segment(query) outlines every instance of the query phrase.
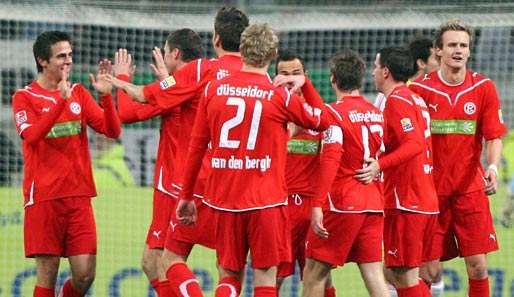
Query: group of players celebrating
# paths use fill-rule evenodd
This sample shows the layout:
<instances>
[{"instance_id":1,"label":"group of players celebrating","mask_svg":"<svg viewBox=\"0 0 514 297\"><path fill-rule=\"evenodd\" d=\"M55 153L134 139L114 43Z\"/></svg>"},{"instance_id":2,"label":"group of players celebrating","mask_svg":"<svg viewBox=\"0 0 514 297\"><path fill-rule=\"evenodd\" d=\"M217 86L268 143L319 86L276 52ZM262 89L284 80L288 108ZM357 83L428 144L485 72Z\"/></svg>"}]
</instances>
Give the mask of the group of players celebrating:
<instances>
[{"instance_id":1,"label":"group of players celebrating","mask_svg":"<svg viewBox=\"0 0 514 297\"><path fill-rule=\"evenodd\" d=\"M361 57L350 49L339 52L330 60L330 80L337 100L326 106L309 79L301 58L286 50L278 52L278 38L267 24L249 24L248 16L236 8L224 7L216 14L212 44L218 58L202 59L201 38L191 29L176 30L166 38L163 56L159 48L153 49L155 82L140 87L130 82L135 70L131 56L124 48L116 51L114 61L100 60L98 74L89 76L94 89L99 93L102 109L82 85L68 83L72 59L71 39L65 32L49 31L39 35L33 47L39 78L13 95L13 116L24 147L25 169L23 188L25 200L25 255L36 259L37 282L34 297L54 296L60 257L68 257L72 274L59 293L59 297L84 296L94 279L96 260L96 230L90 198L96 196L88 148L87 126L114 139L122 133L119 125L161 116L160 139L155 169L153 213L142 261L143 269L159 296L203 296L198 282L186 262L195 243L216 250L219 281L214 296L238 296L249 252L254 273L254 297L277 296L283 279L293 274L296 260L300 265L304 283L303 296L336 296L329 271L348 262L357 263L370 296L442 296L441 261L463 256L469 276L469 297L489 296L486 254L498 248L487 196L496 192L502 136L506 133L495 85L491 80L466 68L474 35L469 27L454 19L439 27L433 40L417 40L408 47L386 47L377 52L372 73L380 95L374 107L360 94L366 67ZM484 138L488 167L483 170L480 160ZM276 59L275 79L269 77L267 68ZM117 105L111 94L116 87Z\"/></svg>"}]
</instances>

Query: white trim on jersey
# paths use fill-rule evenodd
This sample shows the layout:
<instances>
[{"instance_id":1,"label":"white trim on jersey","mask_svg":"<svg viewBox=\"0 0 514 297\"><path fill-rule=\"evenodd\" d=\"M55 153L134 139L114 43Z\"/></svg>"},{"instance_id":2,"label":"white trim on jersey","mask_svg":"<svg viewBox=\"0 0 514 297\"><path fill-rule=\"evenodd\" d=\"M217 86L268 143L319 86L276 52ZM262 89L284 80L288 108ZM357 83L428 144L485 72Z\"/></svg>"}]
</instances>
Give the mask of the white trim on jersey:
<instances>
[{"instance_id":1,"label":"white trim on jersey","mask_svg":"<svg viewBox=\"0 0 514 297\"><path fill-rule=\"evenodd\" d=\"M485 82L491 80L487 78L484 79L478 82L472 86L464 90L463 90L457 94L455 98L455 102L454 105L456 105L461 95L463 95L468 92L479 86Z\"/></svg>"},{"instance_id":2,"label":"white trim on jersey","mask_svg":"<svg viewBox=\"0 0 514 297\"><path fill-rule=\"evenodd\" d=\"M343 121L343 119L341 115L330 105L329 104L325 104L333 113L340 121Z\"/></svg>"},{"instance_id":3,"label":"white trim on jersey","mask_svg":"<svg viewBox=\"0 0 514 297\"><path fill-rule=\"evenodd\" d=\"M411 85L419 86L420 87L438 94L443 96L447 98L450 105L453 105L451 101L451 99L449 95L441 91L427 86L419 83L417 82L412 82Z\"/></svg>"},{"instance_id":4,"label":"white trim on jersey","mask_svg":"<svg viewBox=\"0 0 514 297\"><path fill-rule=\"evenodd\" d=\"M32 124L24 123L20 125L20 132L18 133L21 137L22 132L31 126L32 126Z\"/></svg>"},{"instance_id":5,"label":"white trim on jersey","mask_svg":"<svg viewBox=\"0 0 514 297\"><path fill-rule=\"evenodd\" d=\"M211 81L209 81L206 86L204 92L204 96L207 97L208 89L210 85Z\"/></svg>"},{"instance_id":6,"label":"white trim on jersey","mask_svg":"<svg viewBox=\"0 0 514 297\"><path fill-rule=\"evenodd\" d=\"M230 296L228 297L237 297L237 291L234 285L226 283L222 283L216 286L218 287L215 288L224 287L228 287L230 291Z\"/></svg>"},{"instance_id":7,"label":"white trim on jersey","mask_svg":"<svg viewBox=\"0 0 514 297\"><path fill-rule=\"evenodd\" d=\"M176 188L179 192L182 191L182 187L176 184L172 183L172 186ZM195 194L192 195L197 198L203 199L203 195Z\"/></svg>"},{"instance_id":8,"label":"white trim on jersey","mask_svg":"<svg viewBox=\"0 0 514 297\"><path fill-rule=\"evenodd\" d=\"M31 186L29 194L29 201L23 206L26 207L34 204L34 186L35 182L33 179Z\"/></svg>"},{"instance_id":9,"label":"white trim on jersey","mask_svg":"<svg viewBox=\"0 0 514 297\"><path fill-rule=\"evenodd\" d=\"M72 85L70 89L70 91L74 91L72 90L79 84L76 83Z\"/></svg>"},{"instance_id":10,"label":"white trim on jersey","mask_svg":"<svg viewBox=\"0 0 514 297\"><path fill-rule=\"evenodd\" d=\"M454 84L448 82L442 77L442 73L441 70L438 70L437 73L438 76L441 81L444 84L451 87L455 87L460 85L464 83L464 79L462 82Z\"/></svg>"},{"instance_id":11,"label":"white trim on jersey","mask_svg":"<svg viewBox=\"0 0 514 297\"><path fill-rule=\"evenodd\" d=\"M275 207L285 205L289 204L288 203L288 196L286 196L285 201L280 203L258 207L249 208L241 209L230 209L218 207L213 205L209 203L204 199L202 201L203 203L212 208L223 211L236 212L242 212L256 210L260 210Z\"/></svg>"},{"instance_id":12,"label":"white trim on jersey","mask_svg":"<svg viewBox=\"0 0 514 297\"><path fill-rule=\"evenodd\" d=\"M200 74L201 68L201 61L203 60L199 59L197 61L197 82L200 82L201 78L201 72Z\"/></svg>"},{"instance_id":13,"label":"white trim on jersey","mask_svg":"<svg viewBox=\"0 0 514 297\"><path fill-rule=\"evenodd\" d=\"M395 98L403 101L411 105L412 107L413 105L414 104L410 101L409 100L397 95L390 95L389 98Z\"/></svg>"},{"instance_id":14,"label":"white trim on jersey","mask_svg":"<svg viewBox=\"0 0 514 297\"><path fill-rule=\"evenodd\" d=\"M400 204L399 197L396 190L396 186L394 189L395 198L396 202L396 208L400 210L410 212L424 214L439 214L439 211L433 212L427 212L414 210L404 207Z\"/></svg>"},{"instance_id":15,"label":"white trim on jersey","mask_svg":"<svg viewBox=\"0 0 514 297\"><path fill-rule=\"evenodd\" d=\"M26 92L35 97L37 97L43 99L48 100L54 103L55 104L57 104L57 102L55 98L39 94L33 93L35 92L30 91L27 89L20 89L16 92L20 91L21 92Z\"/></svg>"},{"instance_id":16,"label":"white trim on jersey","mask_svg":"<svg viewBox=\"0 0 514 297\"><path fill-rule=\"evenodd\" d=\"M344 214L348 214L367 213L382 213L385 211L383 210L377 210L367 209L358 211L354 211L342 210L336 208L332 201L330 193L328 193L328 198L330 207L330 211L332 212Z\"/></svg>"},{"instance_id":17,"label":"white trim on jersey","mask_svg":"<svg viewBox=\"0 0 514 297\"><path fill-rule=\"evenodd\" d=\"M461 96L479 86L487 81L491 81L490 80L489 78L484 78L484 79L476 83L470 87L457 93L454 104L451 102L451 98L448 94L444 92L427 86L413 81L412 85L415 85L443 96L447 98L450 105L454 106L457 104L458 100Z\"/></svg>"},{"instance_id":18,"label":"white trim on jersey","mask_svg":"<svg viewBox=\"0 0 514 297\"><path fill-rule=\"evenodd\" d=\"M291 97L290 91L286 88L284 88L286 92L287 96L285 104L287 108L288 107Z\"/></svg>"},{"instance_id":19,"label":"white trim on jersey","mask_svg":"<svg viewBox=\"0 0 514 297\"><path fill-rule=\"evenodd\" d=\"M163 185L163 166L161 166L160 169L159 173L159 177L157 186L157 190L166 194L174 198L178 198L178 196L166 190Z\"/></svg>"},{"instance_id":20,"label":"white trim on jersey","mask_svg":"<svg viewBox=\"0 0 514 297\"><path fill-rule=\"evenodd\" d=\"M196 279L190 279L186 280L179 285L179 289L182 296L185 297L190 297L189 293L187 290L187 285L191 283L198 283L200 282Z\"/></svg>"}]
</instances>

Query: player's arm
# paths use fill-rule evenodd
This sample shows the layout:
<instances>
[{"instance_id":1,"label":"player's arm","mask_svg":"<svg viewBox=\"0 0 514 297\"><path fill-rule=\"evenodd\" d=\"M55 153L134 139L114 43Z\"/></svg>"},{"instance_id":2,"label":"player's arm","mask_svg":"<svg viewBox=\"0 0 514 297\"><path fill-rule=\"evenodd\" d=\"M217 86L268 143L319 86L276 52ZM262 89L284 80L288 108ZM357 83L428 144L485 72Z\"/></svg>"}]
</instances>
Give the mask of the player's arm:
<instances>
[{"instance_id":1,"label":"player's arm","mask_svg":"<svg viewBox=\"0 0 514 297\"><path fill-rule=\"evenodd\" d=\"M12 102L14 118L17 130L21 138L28 144L34 144L43 139L50 131L52 127L63 111L66 104L66 100L61 98L56 98L56 104L50 108L48 112L44 113L39 117L36 116L30 103L30 99L22 92L18 92L14 94Z\"/></svg>"},{"instance_id":2,"label":"player's arm","mask_svg":"<svg viewBox=\"0 0 514 297\"><path fill-rule=\"evenodd\" d=\"M122 123L131 123L140 121L144 121L156 116L160 115L162 113L162 109L152 105L148 104L143 104L132 100L132 99L126 92L121 89L117 89L118 108L118 112L120 119ZM117 78L124 81L129 81L129 76L125 75L118 75Z\"/></svg>"},{"instance_id":3,"label":"player's arm","mask_svg":"<svg viewBox=\"0 0 514 297\"><path fill-rule=\"evenodd\" d=\"M399 140L399 146L393 151L389 152L378 160L371 158L365 160L369 165L365 168L356 170L355 178L364 183L369 183L383 170L397 166L408 161L424 151L424 134L424 130L418 121L415 110L409 102L394 98L391 98L387 100L384 112L384 117L387 124L390 128L385 135L385 143L389 137Z\"/></svg>"},{"instance_id":4,"label":"player's arm","mask_svg":"<svg viewBox=\"0 0 514 297\"><path fill-rule=\"evenodd\" d=\"M486 187L484 191L489 195L495 194L498 188L498 184L497 180L498 176L498 167L500 163L503 146L501 138L507 131L503 123L499 98L494 84L492 81L485 84L485 93L483 109L480 115L482 124L480 128L486 140L486 158L488 165L484 177L486 180Z\"/></svg>"},{"instance_id":5,"label":"player's arm","mask_svg":"<svg viewBox=\"0 0 514 297\"><path fill-rule=\"evenodd\" d=\"M81 86L79 86L80 95L85 108L84 112L88 125L96 131L105 135L110 138L118 138L121 132L121 126L120 122L111 93L112 91L112 85L106 77L108 75L105 71L100 69L96 77L96 78L90 73L90 80L94 88L98 92L103 109L100 108L90 93L86 89Z\"/></svg>"},{"instance_id":6,"label":"player's arm","mask_svg":"<svg viewBox=\"0 0 514 297\"><path fill-rule=\"evenodd\" d=\"M185 164L182 190L179 195L179 203L176 211L176 215L179 222L187 225L195 223L197 217L196 208L193 200L194 198L194 186L202 165L202 162L210 140L210 133L206 116L207 116L206 109L208 86L207 86L204 95L201 97L197 113L193 127L187 156Z\"/></svg>"}]
</instances>

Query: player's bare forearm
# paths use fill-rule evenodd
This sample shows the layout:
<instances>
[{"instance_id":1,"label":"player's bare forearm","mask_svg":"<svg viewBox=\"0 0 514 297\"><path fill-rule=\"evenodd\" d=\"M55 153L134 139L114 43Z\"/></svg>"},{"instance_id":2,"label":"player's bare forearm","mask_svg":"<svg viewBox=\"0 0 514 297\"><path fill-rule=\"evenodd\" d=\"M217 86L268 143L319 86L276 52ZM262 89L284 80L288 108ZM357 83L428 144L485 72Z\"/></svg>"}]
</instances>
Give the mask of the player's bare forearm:
<instances>
[{"instance_id":1,"label":"player's bare forearm","mask_svg":"<svg viewBox=\"0 0 514 297\"><path fill-rule=\"evenodd\" d=\"M144 93L143 91L144 87L142 86L135 85L131 83L115 78L113 78L112 82L115 87L122 89L126 92L128 96L132 98L135 101L142 103L147 103L146 99L144 97Z\"/></svg>"},{"instance_id":2,"label":"player's bare forearm","mask_svg":"<svg viewBox=\"0 0 514 297\"><path fill-rule=\"evenodd\" d=\"M486 141L486 156L487 162L489 165L494 164L495 166L499 166L501 158L501 156L503 145L501 139L498 138Z\"/></svg>"}]
</instances>

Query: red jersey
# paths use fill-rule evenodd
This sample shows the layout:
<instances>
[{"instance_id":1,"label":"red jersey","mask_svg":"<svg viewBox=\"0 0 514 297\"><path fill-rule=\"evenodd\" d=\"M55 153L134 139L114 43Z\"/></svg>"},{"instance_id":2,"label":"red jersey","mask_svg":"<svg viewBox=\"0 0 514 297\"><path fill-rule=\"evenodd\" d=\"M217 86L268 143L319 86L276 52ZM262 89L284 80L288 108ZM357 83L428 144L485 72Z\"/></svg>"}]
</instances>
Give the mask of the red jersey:
<instances>
[{"instance_id":1,"label":"red jersey","mask_svg":"<svg viewBox=\"0 0 514 297\"><path fill-rule=\"evenodd\" d=\"M317 175L320 158L321 140L322 133L307 129L302 129L300 133L292 137L288 140L287 147L288 153L286 163L286 182L289 195L296 194L308 197L312 197L315 193L314 189L315 185L318 181Z\"/></svg>"},{"instance_id":2,"label":"red jersey","mask_svg":"<svg viewBox=\"0 0 514 297\"><path fill-rule=\"evenodd\" d=\"M99 107L89 92L81 84L73 84L71 96L68 100L62 98L59 91L48 91L34 81L23 89L18 90L13 96L13 112L17 130L22 140L24 163L24 172L23 191L26 205L30 205L38 201L42 201L70 197L96 197L96 190L92 174L87 132L87 126L111 138L117 138L121 131L120 124L111 95L100 97L104 110Z\"/></svg>"},{"instance_id":3,"label":"red jersey","mask_svg":"<svg viewBox=\"0 0 514 297\"><path fill-rule=\"evenodd\" d=\"M438 213L438 202L432 175L432 152L430 134L430 117L425 103L422 98L411 91L403 85L395 88L387 98L384 113L386 124L384 139L386 155L378 161L384 173L385 185L385 209L396 209L427 214Z\"/></svg>"},{"instance_id":4,"label":"red jersey","mask_svg":"<svg viewBox=\"0 0 514 297\"><path fill-rule=\"evenodd\" d=\"M383 186L381 179L377 178L368 184L363 184L354 178L355 171L366 166L364 159L371 157L377 159L384 150L382 139L384 132L384 118L380 110L368 102L362 96L347 96L329 105L334 118L329 128L324 134L323 146L320 169L320 176L317 189L316 201L314 205L319 207L323 206L328 193L329 207L331 211L345 213L382 212L384 208Z\"/></svg>"},{"instance_id":5,"label":"red jersey","mask_svg":"<svg viewBox=\"0 0 514 297\"><path fill-rule=\"evenodd\" d=\"M149 104L143 104L133 101L123 90L119 89L117 91L119 117L123 123L130 123L144 121L157 116L161 116L161 122L159 143L155 165L154 178L154 188L173 197L177 198L177 193L171 185L172 175L174 168L174 160L177 148L177 141L180 125L180 107L176 107L169 111L165 111L160 107ZM116 78L129 82L129 77L125 75L121 75Z\"/></svg>"},{"instance_id":6,"label":"red jersey","mask_svg":"<svg viewBox=\"0 0 514 297\"><path fill-rule=\"evenodd\" d=\"M201 100L193 131L184 178L184 188L181 194L181 199L191 199L193 185L208 143L212 144L211 169L207 178L203 202L214 208L229 211L245 211L287 204L287 189L285 181L285 164L287 152L287 122L292 122L307 128L322 130L328 128L328 119L321 99L310 82L306 82L302 90L308 103L303 104L297 95L289 93L286 88L280 88L273 86L270 76L240 71L222 80L209 83Z\"/></svg>"},{"instance_id":7,"label":"red jersey","mask_svg":"<svg viewBox=\"0 0 514 297\"><path fill-rule=\"evenodd\" d=\"M145 97L151 105L156 105L165 110L170 110L176 107L180 107L180 127L177 142L177 147L176 156L174 159L174 173L172 177L172 183L174 190L179 191L182 189L182 177L190 140L199 100L203 92L205 86L209 81L223 78L231 73L241 69L242 63L240 56L229 55L225 55L217 59L199 59L188 63L181 69L175 72L171 78L145 86L144 91ZM206 159L202 178L209 166ZM198 193L200 197L202 193Z\"/></svg>"},{"instance_id":8,"label":"red jersey","mask_svg":"<svg viewBox=\"0 0 514 297\"><path fill-rule=\"evenodd\" d=\"M449 195L462 194L485 189L484 172L480 161L483 139L490 140L501 137L507 132L502 119L500 103L495 85L491 80L480 74L467 70L465 80L460 85L450 85L441 78L440 72L433 72L412 83L409 87L423 98L428 105L432 122L431 126L434 158L434 178L437 189L438 195Z\"/></svg>"}]
</instances>

